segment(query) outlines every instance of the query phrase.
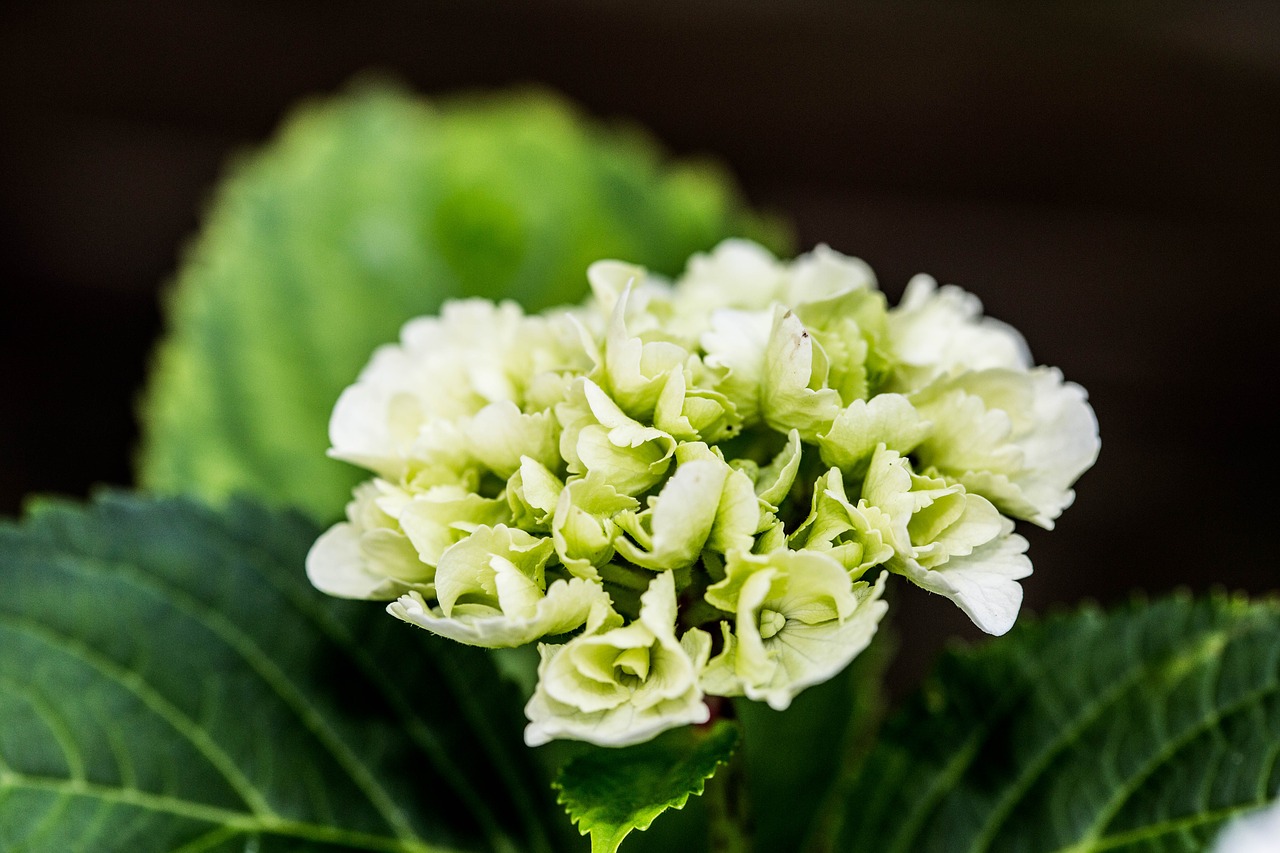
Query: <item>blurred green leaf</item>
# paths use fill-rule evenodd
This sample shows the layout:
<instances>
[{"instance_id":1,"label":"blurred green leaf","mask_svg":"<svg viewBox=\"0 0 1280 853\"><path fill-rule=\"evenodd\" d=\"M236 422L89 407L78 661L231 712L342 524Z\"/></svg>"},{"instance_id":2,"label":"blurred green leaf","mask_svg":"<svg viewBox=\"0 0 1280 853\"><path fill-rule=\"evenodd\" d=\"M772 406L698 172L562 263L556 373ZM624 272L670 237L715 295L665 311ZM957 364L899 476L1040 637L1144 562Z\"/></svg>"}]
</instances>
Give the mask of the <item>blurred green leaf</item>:
<instances>
[{"instance_id":1,"label":"blurred green leaf","mask_svg":"<svg viewBox=\"0 0 1280 853\"><path fill-rule=\"evenodd\" d=\"M647 829L656 817L669 809L682 809L691 795L699 795L718 766L730 759L740 737L739 727L730 722L721 721L707 728L685 726L665 733L649 742L619 749L592 749L571 760L562 771L554 786L560 790L559 799L583 835L591 834L592 853L613 853L631 831Z\"/></svg>"},{"instance_id":2,"label":"blurred green leaf","mask_svg":"<svg viewBox=\"0 0 1280 853\"><path fill-rule=\"evenodd\" d=\"M789 248L782 228L746 211L726 174L707 164L668 163L654 143L635 129L603 129L548 94L531 93L428 104L389 87L365 87L339 97L306 105L288 120L272 144L234 164L168 296L169 335L160 347L141 412L144 435L138 463L140 483L151 489L219 499L243 490L271 504L297 506L324 522L338 517L360 472L325 457L328 417L339 392L354 379L377 345L395 339L403 321L436 310L445 298L469 295L516 299L532 310L581 298L588 263L606 256L634 261L666 274L678 273L688 256L732 235L755 237L781 251Z\"/></svg>"},{"instance_id":3,"label":"blurred green leaf","mask_svg":"<svg viewBox=\"0 0 1280 853\"><path fill-rule=\"evenodd\" d=\"M553 833L564 832L546 783L532 768L530 751L522 745L519 701L483 654L405 626L368 604L331 600L309 587L301 565L317 528L297 515L263 511L239 500L222 516L184 499L145 500L113 494L86 508L46 503L22 523L0 523L0 849L30 853L193 851L361 850L406 853L452 850L554 850Z\"/></svg>"},{"instance_id":4,"label":"blurred green leaf","mask_svg":"<svg viewBox=\"0 0 1280 853\"><path fill-rule=\"evenodd\" d=\"M845 796L844 825L836 850L894 853L988 851L1179 853L1206 850L1227 819L1275 800L1280 785L1280 604L1214 597L1196 600L1181 596L1104 613L1091 609L1027 625L974 651L953 654L943 659L935 678L907 708L889 721L879 742Z\"/></svg>"}]
</instances>

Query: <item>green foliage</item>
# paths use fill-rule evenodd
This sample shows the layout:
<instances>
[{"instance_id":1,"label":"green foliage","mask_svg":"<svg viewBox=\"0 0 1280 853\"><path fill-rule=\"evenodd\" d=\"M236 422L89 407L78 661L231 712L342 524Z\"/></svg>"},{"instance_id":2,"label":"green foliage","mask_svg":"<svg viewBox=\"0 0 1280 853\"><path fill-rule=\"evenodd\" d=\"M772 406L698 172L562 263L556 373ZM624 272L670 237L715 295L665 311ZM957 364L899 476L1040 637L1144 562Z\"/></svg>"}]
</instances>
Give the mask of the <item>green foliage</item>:
<instances>
[{"instance_id":1,"label":"green foliage","mask_svg":"<svg viewBox=\"0 0 1280 853\"><path fill-rule=\"evenodd\" d=\"M774 711L765 704L738 699L734 706L744 727L742 757L756 845L759 851L799 849L803 840L826 832L833 815L827 814L842 805L837 799L839 780L866 755L882 719L885 702L883 679L895 645L892 630L883 624L874 641L848 668L825 683L802 692L785 712Z\"/></svg>"},{"instance_id":2,"label":"green foliage","mask_svg":"<svg viewBox=\"0 0 1280 853\"><path fill-rule=\"evenodd\" d=\"M1228 818L1271 802L1280 792L1280 610L1275 601L1252 603L1217 596L1201 600L1178 597L1104 613L1092 610L1028 625L975 651L949 656L918 699L892 720L845 798L844 830L835 849L843 851L1025 851L1165 853L1205 850Z\"/></svg>"},{"instance_id":3,"label":"green foliage","mask_svg":"<svg viewBox=\"0 0 1280 853\"><path fill-rule=\"evenodd\" d=\"M113 494L86 508L44 503L25 521L0 527L0 849L56 853L70 850L121 851L341 850L396 851L559 849L542 821L556 823L548 785L530 769L530 753L520 741L519 700L481 652L448 644L385 616L378 607L329 599L311 589L302 573L303 556L318 530L297 515L268 512L237 501L221 516L186 500L145 500Z\"/></svg>"},{"instance_id":4,"label":"green foliage","mask_svg":"<svg viewBox=\"0 0 1280 853\"><path fill-rule=\"evenodd\" d=\"M752 236L782 250L788 242L777 227L746 212L727 178L711 166L667 163L654 143L634 131L604 130L584 121L561 102L542 94L455 101L433 107L391 89L374 87L304 107L287 122L271 145L238 163L216 197L201 236L188 253L169 300L169 336L160 348L142 412L145 435L139 457L139 478L148 489L196 494L216 501L241 490L272 504L296 506L322 521L337 518L359 473L325 457L328 418L340 390L353 381L376 345L395 339L402 322L435 311L445 298L469 295L517 299L529 310L578 299L586 287L586 265L604 256L628 259L669 275L679 271L689 255L732 235Z\"/></svg>"},{"instance_id":5,"label":"green foliage","mask_svg":"<svg viewBox=\"0 0 1280 853\"><path fill-rule=\"evenodd\" d=\"M717 767L729 760L739 740L739 729L734 723L721 721L707 728L686 727L669 731L649 742L621 749L592 748L567 764L554 785L561 791L559 799L582 833L591 835L593 853L613 853L632 830L646 830L656 817L667 809L682 809L691 795L699 795Z\"/></svg>"}]
</instances>

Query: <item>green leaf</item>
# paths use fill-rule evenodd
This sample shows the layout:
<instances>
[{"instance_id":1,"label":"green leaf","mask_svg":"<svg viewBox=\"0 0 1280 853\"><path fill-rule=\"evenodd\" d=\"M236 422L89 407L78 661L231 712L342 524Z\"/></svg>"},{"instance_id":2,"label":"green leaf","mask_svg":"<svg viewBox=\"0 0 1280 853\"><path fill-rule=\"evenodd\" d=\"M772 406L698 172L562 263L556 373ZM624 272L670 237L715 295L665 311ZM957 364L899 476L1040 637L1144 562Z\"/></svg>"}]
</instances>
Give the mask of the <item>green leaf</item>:
<instances>
[{"instance_id":1,"label":"green leaf","mask_svg":"<svg viewBox=\"0 0 1280 853\"><path fill-rule=\"evenodd\" d=\"M303 558L318 530L297 515L268 512L237 501L221 516L184 499L148 500L110 494L87 508L42 503L24 522L0 525L0 849L56 853L71 850L115 851L358 850L416 853L445 850L549 850L557 847L543 823L555 812L547 785L531 770L529 750L521 744L519 702L482 653L430 637L365 604L332 600L312 590L303 575Z\"/></svg>"},{"instance_id":2,"label":"green leaf","mask_svg":"<svg viewBox=\"0 0 1280 853\"><path fill-rule=\"evenodd\" d=\"M560 792L559 800L584 836L590 833L593 853L613 853L631 831L647 829L656 817L668 809L682 809L691 795L700 795L718 766L728 761L739 741L739 728L731 722L720 721L707 728L685 727L669 731L649 742L621 749L591 749L567 763L554 785Z\"/></svg>"},{"instance_id":3,"label":"green leaf","mask_svg":"<svg viewBox=\"0 0 1280 853\"><path fill-rule=\"evenodd\" d=\"M144 434L138 465L140 482L152 490L195 494L217 501L242 490L272 504L298 506L324 522L337 518L361 472L325 457L328 419L339 392L353 381L377 345L394 339L406 319L435 312L445 298L469 295L517 299L531 310L579 299L586 289L585 267L602 256L628 259L669 275L682 269L688 256L732 235L751 236L784 251L789 243L778 226L748 213L726 175L708 164L669 163L651 140L632 129L602 129L549 95L534 93L427 104L391 88L366 86L341 97L305 106L289 119L270 146L238 162L218 193L199 238L187 254L168 304L169 335L160 348L141 412Z\"/></svg>"},{"instance_id":4,"label":"green leaf","mask_svg":"<svg viewBox=\"0 0 1280 853\"><path fill-rule=\"evenodd\" d=\"M881 741L847 793L844 830L836 849L844 851L1022 851L1167 853L1205 850L1227 819L1275 800L1280 788L1280 605L1274 600L1253 603L1219 596L1196 601L1183 596L1125 607L1107 615L1092 609L1026 626L977 650L948 656L920 697L887 724Z\"/></svg>"}]
</instances>

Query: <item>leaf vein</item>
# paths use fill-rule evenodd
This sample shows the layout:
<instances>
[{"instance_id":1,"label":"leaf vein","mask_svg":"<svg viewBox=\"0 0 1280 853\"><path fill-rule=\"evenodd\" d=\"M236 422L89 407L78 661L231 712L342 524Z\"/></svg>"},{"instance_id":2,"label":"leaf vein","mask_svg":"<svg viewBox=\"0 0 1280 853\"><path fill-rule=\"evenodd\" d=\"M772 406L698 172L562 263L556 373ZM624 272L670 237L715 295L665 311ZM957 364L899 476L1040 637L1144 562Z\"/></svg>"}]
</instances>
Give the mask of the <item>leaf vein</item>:
<instances>
[{"instance_id":1,"label":"leaf vein","mask_svg":"<svg viewBox=\"0 0 1280 853\"><path fill-rule=\"evenodd\" d=\"M209 735L137 673L125 669L72 636L56 632L13 614L0 612L0 623L7 623L15 630L73 657L101 673L133 695L187 740L220 774L253 812L264 816L274 814L264 796L240 770L231 758Z\"/></svg>"}]
</instances>

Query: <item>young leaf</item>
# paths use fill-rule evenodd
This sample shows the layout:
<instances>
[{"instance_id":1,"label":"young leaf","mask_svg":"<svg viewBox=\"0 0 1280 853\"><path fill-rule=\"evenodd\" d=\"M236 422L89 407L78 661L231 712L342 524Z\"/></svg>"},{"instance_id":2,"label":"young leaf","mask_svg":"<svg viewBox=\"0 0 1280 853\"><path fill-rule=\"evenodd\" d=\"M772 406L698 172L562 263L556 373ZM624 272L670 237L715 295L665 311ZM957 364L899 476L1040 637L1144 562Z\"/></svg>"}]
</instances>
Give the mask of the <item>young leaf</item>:
<instances>
[{"instance_id":1,"label":"young leaf","mask_svg":"<svg viewBox=\"0 0 1280 853\"><path fill-rule=\"evenodd\" d=\"M620 257L673 275L691 254L732 235L752 236L782 250L788 242L774 226L746 212L729 180L713 167L666 163L654 143L634 132L604 131L545 93L447 102L437 108L386 87L367 88L299 110L266 149L238 163L219 192L199 238L186 256L168 304L169 337L161 345L141 413L144 435L138 466L140 481L149 488L219 499L244 491L272 504L298 506L324 522L338 517L361 473L326 457L328 417L341 390L353 381L377 345L394 340L406 319L435 312L445 298L471 295L517 299L530 310L577 300L586 289L586 266L601 257Z\"/></svg>"},{"instance_id":2,"label":"young leaf","mask_svg":"<svg viewBox=\"0 0 1280 853\"><path fill-rule=\"evenodd\" d=\"M562 771L554 786L560 791L559 799L583 835L590 834L593 853L614 853L626 836L636 829L646 830L656 817L667 810L683 808L691 795L700 795L718 766L729 760L739 740L739 728L731 722L721 721L707 728L685 727L669 731L649 742L621 749L591 749L571 761Z\"/></svg>"},{"instance_id":3,"label":"young leaf","mask_svg":"<svg viewBox=\"0 0 1280 853\"><path fill-rule=\"evenodd\" d=\"M1225 820L1274 800L1280 788L1280 606L1273 600L1254 603L1217 596L1195 601L1183 596L1102 613L1092 609L1026 626L975 651L949 656L919 698L887 724L883 738L846 795L843 831L834 849L845 851L1023 851L1168 853L1208 849Z\"/></svg>"},{"instance_id":4,"label":"young leaf","mask_svg":"<svg viewBox=\"0 0 1280 853\"><path fill-rule=\"evenodd\" d=\"M372 606L330 599L312 590L303 576L303 558L318 530L296 515L267 512L238 501L222 516L184 500L147 500L112 494L86 508L42 503L23 523L0 523L0 849L56 853L67 851L359 850L416 853L449 850L549 850L555 847L543 822L555 810L520 741L519 699L508 692L486 656L402 625Z\"/></svg>"}]
</instances>

